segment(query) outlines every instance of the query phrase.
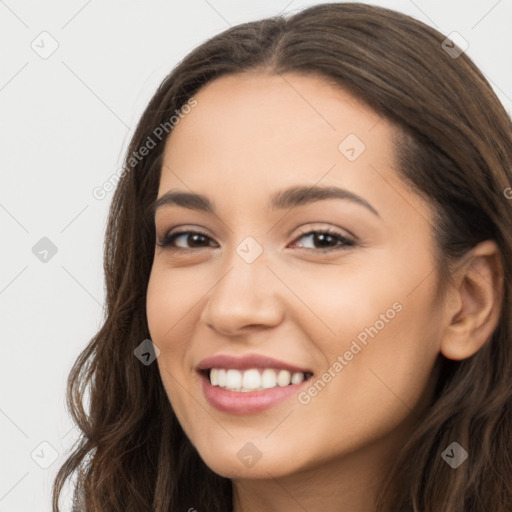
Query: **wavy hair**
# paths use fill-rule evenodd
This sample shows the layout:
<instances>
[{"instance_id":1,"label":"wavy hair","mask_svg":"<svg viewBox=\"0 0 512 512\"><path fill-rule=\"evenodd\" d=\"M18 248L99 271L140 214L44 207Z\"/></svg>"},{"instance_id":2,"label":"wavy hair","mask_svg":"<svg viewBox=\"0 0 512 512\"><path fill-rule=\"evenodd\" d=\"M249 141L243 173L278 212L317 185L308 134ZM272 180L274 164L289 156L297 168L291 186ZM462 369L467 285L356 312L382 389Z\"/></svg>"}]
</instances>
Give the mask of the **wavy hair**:
<instances>
[{"instance_id":1,"label":"wavy hair","mask_svg":"<svg viewBox=\"0 0 512 512\"><path fill-rule=\"evenodd\" d=\"M241 24L212 37L188 54L162 82L142 115L129 146L121 176L111 202L104 246L106 301L103 324L73 365L68 380L67 399L70 412L81 434L56 477L53 488L53 512L59 512L59 499L67 481L73 481L73 510L83 512L162 512L196 509L211 512L232 511L232 481L209 470L186 437L170 405L156 364L145 366L134 356L134 349L149 336L146 314L146 292L155 249L155 230L152 206L157 196L164 147L170 119L204 86L221 76L255 70L279 74L290 72L320 76L348 91L397 126L396 152L400 159L399 175L435 207L435 248L439 274L449 278L452 265L480 241L495 240L502 254L504 287L499 322L490 339L473 357L454 362L439 355L439 374L433 401L396 458L388 483L399 482L399 492L391 491L392 485L382 485L378 511L386 501L394 512L510 512L512 508L512 205L512 131L511 120L483 74L464 52L457 58L441 33L407 15L384 8L357 3L323 3L295 13ZM441 458L441 451L456 439L469 453L469 461L453 471ZM151 140L154 146L141 158L139 150ZM156 127L165 127L165 137L154 136Z\"/></svg>"}]
</instances>

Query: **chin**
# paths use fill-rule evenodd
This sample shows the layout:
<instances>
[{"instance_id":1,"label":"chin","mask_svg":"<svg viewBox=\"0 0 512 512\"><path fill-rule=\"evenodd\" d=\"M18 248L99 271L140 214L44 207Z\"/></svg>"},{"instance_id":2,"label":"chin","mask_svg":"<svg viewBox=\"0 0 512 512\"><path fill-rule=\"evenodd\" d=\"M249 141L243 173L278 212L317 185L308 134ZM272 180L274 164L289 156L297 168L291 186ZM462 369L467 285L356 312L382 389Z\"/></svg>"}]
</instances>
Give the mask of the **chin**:
<instances>
[{"instance_id":1,"label":"chin","mask_svg":"<svg viewBox=\"0 0 512 512\"><path fill-rule=\"evenodd\" d=\"M264 479L282 477L301 470L297 460L292 455L284 453L277 453L273 450L259 450L252 443L248 442L243 444L241 448L237 445L227 446L222 450L199 452L200 457L211 470L222 477L228 478L251 479Z\"/></svg>"}]
</instances>

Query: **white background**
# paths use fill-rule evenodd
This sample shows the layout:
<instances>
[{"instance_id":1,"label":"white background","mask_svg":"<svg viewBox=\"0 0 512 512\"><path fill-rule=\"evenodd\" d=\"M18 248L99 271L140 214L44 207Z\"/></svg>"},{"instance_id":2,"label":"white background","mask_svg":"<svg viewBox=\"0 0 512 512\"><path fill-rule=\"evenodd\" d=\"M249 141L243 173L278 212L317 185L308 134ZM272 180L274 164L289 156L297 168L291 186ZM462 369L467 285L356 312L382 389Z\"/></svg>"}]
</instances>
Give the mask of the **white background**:
<instances>
[{"instance_id":1,"label":"white background","mask_svg":"<svg viewBox=\"0 0 512 512\"><path fill-rule=\"evenodd\" d=\"M131 134L142 111L159 84L177 62L202 41L232 25L314 5L321 1L280 0L276 1L190 0L183 2L104 1L32 2L0 0L0 230L2 236L0 275L1 348L0 371L0 512L50 511L50 489L55 474L76 435L65 408L66 379L72 363L101 325L104 298L102 260L103 236L111 192L101 201L91 195L94 188L103 184L119 168ZM512 4L511 0L462 1L392 0L374 3L407 13L447 34L457 30L470 44L467 52L486 75L508 111L512 111ZM32 253L32 247L43 237L50 238L58 252L44 264ZM39 35L46 30L60 46L50 57L42 59L30 44L51 48L51 38ZM40 442L49 443L59 457L45 470L34 461L52 462L52 448Z\"/></svg>"}]
</instances>

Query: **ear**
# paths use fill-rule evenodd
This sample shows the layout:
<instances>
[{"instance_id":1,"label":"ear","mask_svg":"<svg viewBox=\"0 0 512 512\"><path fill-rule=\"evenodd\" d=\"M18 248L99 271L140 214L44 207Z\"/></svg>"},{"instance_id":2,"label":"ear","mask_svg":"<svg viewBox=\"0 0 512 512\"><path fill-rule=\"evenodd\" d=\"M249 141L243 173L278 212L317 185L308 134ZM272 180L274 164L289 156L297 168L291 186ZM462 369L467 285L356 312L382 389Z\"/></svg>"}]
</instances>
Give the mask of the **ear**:
<instances>
[{"instance_id":1,"label":"ear","mask_svg":"<svg viewBox=\"0 0 512 512\"><path fill-rule=\"evenodd\" d=\"M450 285L449 298L446 303L447 324L441 341L441 353L449 359L458 360L466 359L476 353L491 337L497 326L500 314L503 294L503 268L501 256L498 246L494 241L487 240L475 246L464 258L464 263L453 275L453 284Z\"/></svg>"}]
</instances>

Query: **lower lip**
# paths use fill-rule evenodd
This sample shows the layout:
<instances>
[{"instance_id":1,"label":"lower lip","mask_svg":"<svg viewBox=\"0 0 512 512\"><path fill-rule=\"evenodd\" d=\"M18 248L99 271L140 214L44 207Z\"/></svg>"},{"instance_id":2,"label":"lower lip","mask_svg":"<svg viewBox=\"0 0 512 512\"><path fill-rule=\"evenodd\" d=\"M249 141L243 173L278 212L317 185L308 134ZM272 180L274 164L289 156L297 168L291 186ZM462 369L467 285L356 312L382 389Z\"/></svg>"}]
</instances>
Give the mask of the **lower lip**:
<instances>
[{"instance_id":1,"label":"lower lip","mask_svg":"<svg viewBox=\"0 0 512 512\"><path fill-rule=\"evenodd\" d=\"M308 384L310 379L304 381L298 384L272 388L264 390L245 392L239 392L226 390L211 384L208 377L200 373L202 387L204 395L210 405L222 412L233 414L251 414L260 412L268 409L292 396L296 395L301 387Z\"/></svg>"}]
</instances>

